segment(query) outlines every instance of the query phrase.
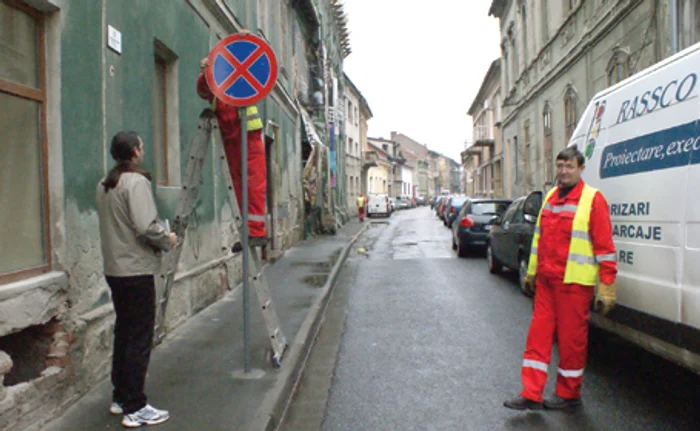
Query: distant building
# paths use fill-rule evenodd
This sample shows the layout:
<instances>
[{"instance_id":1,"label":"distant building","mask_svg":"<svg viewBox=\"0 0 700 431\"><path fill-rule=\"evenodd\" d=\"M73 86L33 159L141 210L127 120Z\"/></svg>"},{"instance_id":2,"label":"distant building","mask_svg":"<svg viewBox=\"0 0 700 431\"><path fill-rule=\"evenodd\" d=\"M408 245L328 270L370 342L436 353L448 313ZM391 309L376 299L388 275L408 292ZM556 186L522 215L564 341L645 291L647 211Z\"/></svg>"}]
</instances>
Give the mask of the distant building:
<instances>
[{"instance_id":1,"label":"distant building","mask_svg":"<svg viewBox=\"0 0 700 431\"><path fill-rule=\"evenodd\" d=\"M372 113L366 100L362 94L346 74L344 74L345 86L345 159L345 174L344 178L346 195L347 214L356 214L357 210L356 199L363 190L361 189L364 162L363 157L363 151L367 146L367 121L372 118Z\"/></svg>"},{"instance_id":2,"label":"distant building","mask_svg":"<svg viewBox=\"0 0 700 431\"><path fill-rule=\"evenodd\" d=\"M416 196L427 196L429 193L429 151L426 145L420 143L401 133L391 131L391 140L397 142L401 150L407 149L414 156L407 158L407 162L413 170L414 174L414 192Z\"/></svg>"},{"instance_id":3,"label":"distant building","mask_svg":"<svg viewBox=\"0 0 700 431\"><path fill-rule=\"evenodd\" d=\"M509 194L509 182L505 181L506 187L504 191L504 175L507 179L508 165L504 170L504 160L509 160L504 155L500 130L501 118L501 59L496 59L491 64L484 78L480 88L468 111L468 115L472 117L472 125L473 134L461 155L464 169L466 187L465 192L468 196L491 197L502 197Z\"/></svg>"}]
</instances>

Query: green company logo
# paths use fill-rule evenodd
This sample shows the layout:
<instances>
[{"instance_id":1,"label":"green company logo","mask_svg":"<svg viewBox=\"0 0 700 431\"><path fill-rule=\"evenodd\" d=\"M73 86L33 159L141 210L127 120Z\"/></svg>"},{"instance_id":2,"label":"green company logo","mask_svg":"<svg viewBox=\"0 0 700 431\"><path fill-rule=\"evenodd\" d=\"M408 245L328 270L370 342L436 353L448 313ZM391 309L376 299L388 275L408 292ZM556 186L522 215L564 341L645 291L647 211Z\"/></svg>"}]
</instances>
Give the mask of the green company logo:
<instances>
[{"instance_id":1,"label":"green company logo","mask_svg":"<svg viewBox=\"0 0 700 431\"><path fill-rule=\"evenodd\" d=\"M584 154L587 160L591 158L592 157L596 142L595 139L590 139L585 149L585 150Z\"/></svg>"},{"instance_id":2,"label":"green company logo","mask_svg":"<svg viewBox=\"0 0 700 431\"><path fill-rule=\"evenodd\" d=\"M591 126L588 133L587 142L584 152L586 159L590 159L594 153L596 142L600 129L601 125L602 117L605 111L606 105L606 101L596 102L595 114Z\"/></svg>"}]
</instances>

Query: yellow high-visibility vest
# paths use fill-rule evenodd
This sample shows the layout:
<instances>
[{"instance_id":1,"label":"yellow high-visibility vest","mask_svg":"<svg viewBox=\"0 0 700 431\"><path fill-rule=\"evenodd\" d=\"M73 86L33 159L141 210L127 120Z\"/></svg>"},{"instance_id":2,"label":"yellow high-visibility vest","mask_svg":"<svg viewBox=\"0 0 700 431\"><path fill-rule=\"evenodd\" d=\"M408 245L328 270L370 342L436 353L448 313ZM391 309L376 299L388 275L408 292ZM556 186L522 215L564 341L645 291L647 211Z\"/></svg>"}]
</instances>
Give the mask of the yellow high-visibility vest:
<instances>
[{"instance_id":1,"label":"yellow high-visibility vest","mask_svg":"<svg viewBox=\"0 0 700 431\"><path fill-rule=\"evenodd\" d=\"M598 190L585 183L579 200L573 221L569 251L564 277L564 283L594 286L597 280L599 265L594 254L589 232L589 223L593 200ZM536 275L538 260L538 244L540 236L540 223L543 210L549 206L548 200L559 187L554 187L545 197L543 206L538 217L533 238L528 268L528 275Z\"/></svg>"},{"instance_id":2,"label":"yellow high-visibility vest","mask_svg":"<svg viewBox=\"0 0 700 431\"><path fill-rule=\"evenodd\" d=\"M357 200L357 206L359 207L363 207L364 205L364 197L358 197Z\"/></svg>"},{"instance_id":3,"label":"yellow high-visibility vest","mask_svg":"<svg viewBox=\"0 0 700 431\"><path fill-rule=\"evenodd\" d=\"M262 123L260 115L255 105L252 105L245 108L247 116L247 131L256 131L262 129ZM216 97L214 97L211 103L211 107L212 111L216 111ZM239 108L238 114L241 115L243 108Z\"/></svg>"}]
</instances>

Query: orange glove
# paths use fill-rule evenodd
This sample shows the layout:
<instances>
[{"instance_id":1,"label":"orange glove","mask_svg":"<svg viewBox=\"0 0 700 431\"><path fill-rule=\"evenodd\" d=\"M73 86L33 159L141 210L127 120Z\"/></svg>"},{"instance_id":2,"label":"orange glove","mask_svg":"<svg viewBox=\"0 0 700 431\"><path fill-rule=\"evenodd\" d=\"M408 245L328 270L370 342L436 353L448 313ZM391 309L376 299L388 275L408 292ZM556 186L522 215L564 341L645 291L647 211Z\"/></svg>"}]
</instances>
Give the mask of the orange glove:
<instances>
[{"instance_id":1,"label":"orange glove","mask_svg":"<svg viewBox=\"0 0 700 431\"><path fill-rule=\"evenodd\" d=\"M608 314L615 306L616 302L616 286L614 282L610 284L599 283L597 293L595 298L594 311L604 315Z\"/></svg>"}]
</instances>

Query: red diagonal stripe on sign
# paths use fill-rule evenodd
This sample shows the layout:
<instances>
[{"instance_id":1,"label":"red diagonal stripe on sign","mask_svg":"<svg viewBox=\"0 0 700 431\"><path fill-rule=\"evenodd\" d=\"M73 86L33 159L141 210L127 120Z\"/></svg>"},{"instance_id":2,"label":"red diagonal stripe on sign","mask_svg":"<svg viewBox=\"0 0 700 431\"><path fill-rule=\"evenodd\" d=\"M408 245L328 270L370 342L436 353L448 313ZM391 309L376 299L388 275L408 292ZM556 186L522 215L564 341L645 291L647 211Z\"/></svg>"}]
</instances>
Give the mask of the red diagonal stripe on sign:
<instances>
[{"instance_id":1,"label":"red diagonal stripe on sign","mask_svg":"<svg viewBox=\"0 0 700 431\"><path fill-rule=\"evenodd\" d=\"M257 92L261 92L264 89L262 85L247 69L259 58L265 53L259 45L256 50L241 64L227 49L220 50L219 54L234 67L234 71L219 87L224 89L225 92L239 77L243 77Z\"/></svg>"}]
</instances>

